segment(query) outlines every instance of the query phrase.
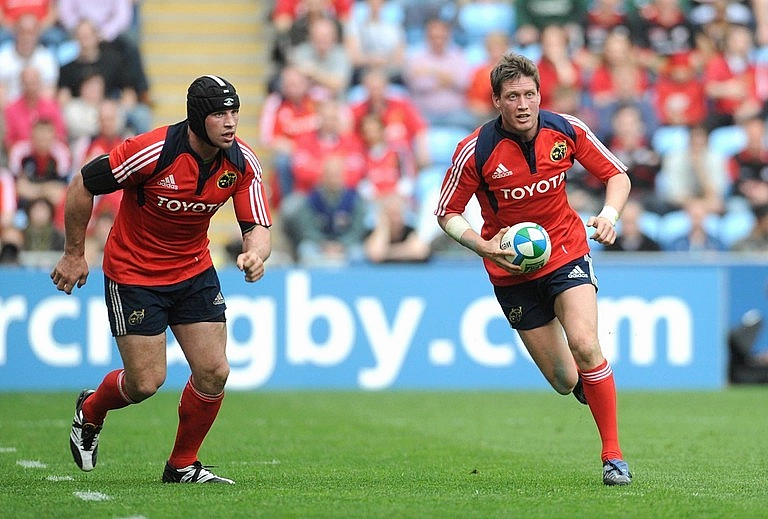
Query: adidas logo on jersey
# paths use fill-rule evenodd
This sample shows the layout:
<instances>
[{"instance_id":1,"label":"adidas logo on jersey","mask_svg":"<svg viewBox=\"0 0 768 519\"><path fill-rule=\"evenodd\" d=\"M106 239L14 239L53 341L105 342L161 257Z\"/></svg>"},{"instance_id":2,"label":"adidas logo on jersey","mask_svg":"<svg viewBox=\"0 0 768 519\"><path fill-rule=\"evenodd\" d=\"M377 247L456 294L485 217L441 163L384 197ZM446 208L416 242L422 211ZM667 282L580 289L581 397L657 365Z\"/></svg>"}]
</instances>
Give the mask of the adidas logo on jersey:
<instances>
[{"instance_id":1,"label":"adidas logo on jersey","mask_svg":"<svg viewBox=\"0 0 768 519\"><path fill-rule=\"evenodd\" d=\"M576 265L569 274L567 278L585 278L589 277L589 275L583 271L583 270L580 266Z\"/></svg>"},{"instance_id":2,"label":"adidas logo on jersey","mask_svg":"<svg viewBox=\"0 0 768 519\"><path fill-rule=\"evenodd\" d=\"M173 174L171 174L159 181L158 184L159 186L174 190L178 190L179 188L175 181Z\"/></svg>"},{"instance_id":3,"label":"adidas logo on jersey","mask_svg":"<svg viewBox=\"0 0 768 519\"><path fill-rule=\"evenodd\" d=\"M499 163L492 175L492 179L497 179L510 176L514 173L501 163Z\"/></svg>"}]
</instances>

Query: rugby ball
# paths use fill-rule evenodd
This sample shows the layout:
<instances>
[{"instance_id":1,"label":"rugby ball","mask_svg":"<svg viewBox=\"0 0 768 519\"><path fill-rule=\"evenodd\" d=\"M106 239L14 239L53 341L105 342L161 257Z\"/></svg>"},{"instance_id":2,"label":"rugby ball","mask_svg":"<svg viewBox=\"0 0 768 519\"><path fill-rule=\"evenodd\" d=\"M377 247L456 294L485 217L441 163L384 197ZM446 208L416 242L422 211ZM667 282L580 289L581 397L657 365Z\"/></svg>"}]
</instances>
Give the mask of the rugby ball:
<instances>
[{"instance_id":1,"label":"rugby ball","mask_svg":"<svg viewBox=\"0 0 768 519\"><path fill-rule=\"evenodd\" d=\"M532 222L520 222L510 227L501 240L500 249L513 253L512 263L520 266L525 273L532 272L541 268L548 262L551 254L551 242L548 233L542 226Z\"/></svg>"}]
</instances>

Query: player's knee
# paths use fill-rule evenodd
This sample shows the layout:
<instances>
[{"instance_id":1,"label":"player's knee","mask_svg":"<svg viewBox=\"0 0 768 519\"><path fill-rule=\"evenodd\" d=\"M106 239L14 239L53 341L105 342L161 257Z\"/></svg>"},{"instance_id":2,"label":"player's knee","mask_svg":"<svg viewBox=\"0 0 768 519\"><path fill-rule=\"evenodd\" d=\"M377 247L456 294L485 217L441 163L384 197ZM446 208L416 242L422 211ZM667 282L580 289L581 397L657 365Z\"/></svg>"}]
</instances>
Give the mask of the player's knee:
<instances>
[{"instance_id":1,"label":"player's knee","mask_svg":"<svg viewBox=\"0 0 768 519\"><path fill-rule=\"evenodd\" d=\"M156 376L147 376L145 377L141 377L131 383L131 382L126 381L126 389L129 395L134 402L140 402L154 395L164 383L166 377Z\"/></svg>"},{"instance_id":2,"label":"player's knee","mask_svg":"<svg viewBox=\"0 0 768 519\"><path fill-rule=\"evenodd\" d=\"M570 394L578 379L578 375L575 369L564 368L560 369L556 369L553 375L550 379L550 383L556 392L562 395Z\"/></svg>"}]
</instances>

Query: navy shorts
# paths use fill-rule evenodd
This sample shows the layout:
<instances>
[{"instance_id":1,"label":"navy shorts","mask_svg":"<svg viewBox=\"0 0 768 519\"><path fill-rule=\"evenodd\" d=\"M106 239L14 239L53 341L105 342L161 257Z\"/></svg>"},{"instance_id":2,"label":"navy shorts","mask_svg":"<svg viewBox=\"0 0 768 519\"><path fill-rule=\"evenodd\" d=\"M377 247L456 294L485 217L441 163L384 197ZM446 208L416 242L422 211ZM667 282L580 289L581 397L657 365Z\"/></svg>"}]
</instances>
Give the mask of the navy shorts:
<instances>
[{"instance_id":1,"label":"navy shorts","mask_svg":"<svg viewBox=\"0 0 768 519\"><path fill-rule=\"evenodd\" d=\"M112 336L135 335L153 336L163 333L169 325L203 322L225 322L226 304L220 290L220 282L214 267L210 268L194 277L172 285L156 286L143 286L119 284L105 276L105 297Z\"/></svg>"},{"instance_id":2,"label":"navy shorts","mask_svg":"<svg viewBox=\"0 0 768 519\"><path fill-rule=\"evenodd\" d=\"M556 296L569 288L585 284L592 284L598 290L597 280L594 274L591 256L589 254L573 261L545 276L525 283L508 286L494 286L495 295L511 327L520 330L528 330L543 326L555 318L554 301Z\"/></svg>"}]
</instances>

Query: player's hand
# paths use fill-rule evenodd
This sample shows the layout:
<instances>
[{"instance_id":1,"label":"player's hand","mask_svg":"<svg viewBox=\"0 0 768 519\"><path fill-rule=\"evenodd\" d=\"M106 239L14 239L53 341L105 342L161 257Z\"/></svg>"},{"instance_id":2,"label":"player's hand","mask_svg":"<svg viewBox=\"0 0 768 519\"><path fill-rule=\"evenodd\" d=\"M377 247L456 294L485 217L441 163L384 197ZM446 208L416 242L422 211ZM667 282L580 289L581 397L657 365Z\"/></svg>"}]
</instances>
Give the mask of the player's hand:
<instances>
[{"instance_id":1,"label":"player's hand","mask_svg":"<svg viewBox=\"0 0 768 519\"><path fill-rule=\"evenodd\" d=\"M263 277L265 272L265 267L262 259L256 252L250 251L239 253L236 263L238 269L244 272L246 282L253 282L257 281Z\"/></svg>"},{"instance_id":2,"label":"player's hand","mask_svg":"<svg viewBox=\"0 0 768 519\"><path fill-rule=\"evenodd\" d=\"M89 271L87 263L84 256L69 255L65 253L59 260L51 272L50 276L57 289L71 295L76 283L78 289L86 284Z\"/></svg>"},{"instance_id":3,"label":"player's hand","mask_svg":"<svg viewBox=\"0 0 768 519\"><path fill-rule=\"evenodd\" d=\"M612 245L615 241L617 234L615 228L610 219L604 217L594 216L590 216L587 222L587 227L595 227L595 232L590 237L590 239L594 240L603 245Z\"/></svg>"},{"instance_id":4,"label":"player's hand","mask_svg":"<svg viewBox=\"0 0 768 519\"><path fill-rule=\"evenodd\" d=\"M498 233L489 241L487 243L488 247L485 253L480 255L489 259L508 272L515 275L523 273L521 267L512 263L514 253L501 249L500 244L503 236L509 228L508 226L500 229Z\"/></svg>"}]
</instances>

